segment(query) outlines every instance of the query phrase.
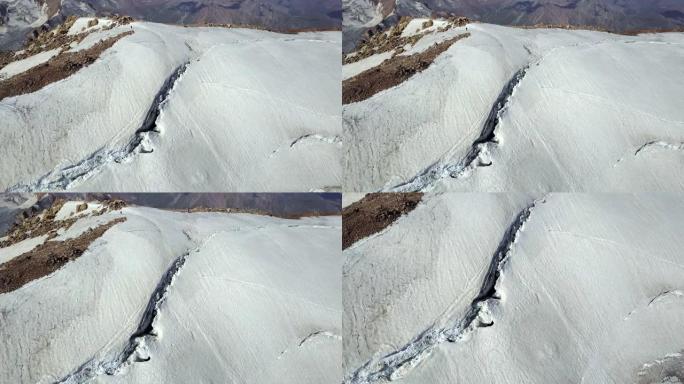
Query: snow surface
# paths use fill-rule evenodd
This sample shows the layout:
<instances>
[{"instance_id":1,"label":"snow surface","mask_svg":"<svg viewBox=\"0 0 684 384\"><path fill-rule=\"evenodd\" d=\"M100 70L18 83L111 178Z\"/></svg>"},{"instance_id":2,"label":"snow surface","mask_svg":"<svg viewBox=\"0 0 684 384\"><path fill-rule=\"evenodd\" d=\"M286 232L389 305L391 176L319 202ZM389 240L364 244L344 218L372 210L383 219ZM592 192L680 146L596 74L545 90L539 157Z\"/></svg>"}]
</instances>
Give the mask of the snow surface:
<instances>
[{"instance_id":1,"label":"snow surface","mask_svg":"<svg viewBox=\"0 0 684 384\"><path fill-rule=\"evenodd\" d=\"M113 20L109 19L102 18L95 18L81 17L76 20L67 33L69 35L75 35L81 33L87 33L107 27L113 24ZM98 23L94 26L88 27L88 23L97 19Z\"/></svg>"},{"instance_id":2,"label":"snow surface","mask_svg":"<svg viewBox=\"0 0 684 384\"><path fill-rule=\"evenodd\" d=\"M342 197L342 207L345 207L350 205L357 201L361 200L366 194L364 193L344 193Z\"/></svg>"},{"instance_id":3,"label":"snow surface","mask_svg":"<svg viewBox=\"0 0 684 384\"><path fill-rule=\"evenodd\" d=\"M142 22L103 31L92 32L76 49L81 49L111 35L133 29L135 33L120 40L94 63L66 79L52 84L34 93L0 100L0 117L4 127L0 134L0 148L5 155L0 160L0 187L19 191L77 189L91 191L297 191L319 189L341 189L341 181L340 32L320 32L289 35L256 30L219 28L189 28ZM150 110L156 108L155 98L165 82L182 66L186 66L160 105L155 132L137 134ZM142 145L131 146L137 139Z\"/></svg>"},{"instance_id":4,"label":"snow surface","mask_svg":"<svg viewBox=\"0 0 684 384\"><path fill-rule=\"evenodd\" d=\"M46 62L61 52L61 48L45 51L11 63L0 69L0 80L4 80L21 73Z\"/></svg>"},{"instance_id":5,"label":"snow surface","mask_svg":"<svg viewBox=\"0 0 684 384\"><path fill-rule=\"evenodd\" d=\"M78 52L90 48L96 44L101 41L109 38L114 37L124 32L134 30L134 27L131 25L121 25L105 30L95 30L89 33L83 38L79 41L77 40L71 43L69 52Z\"/></svg>"},{"instance_id":6,"label":"snow surface","mask_svg":"<svg viewBox=\"0 0 684 384\"><path fill-rule=\"evenodd\" d=\"M674 33L625 36L590 31L549 29L522 29L477 23L467 27L471 36L454 44L427 69L399 85L381 92L366 100L343 106L345 151L344 188L349 191L398 190L526 191L680 191L684 185L681 169L684 151L678 149L684 141L684 112L679 101L684 81L684 34ZM527 70L498 115L501 121L495 129L496 143L481 145L482 155L469 167L452 172L473 147L496 100L516 73ZM443 33L430 33L403 54L408 55L426 49L434 43L464 32L464 28L456 28ZM635 154L642 146L653 142L664 144L649 145L649 150ZM423 173L431 176L417 179Z\"/></svg>"},{"instance_id":7,"label":"snow surface","mask_svg":"<svg viewBox=\"0 0 684 384\"><path fill-rule=\"evenodd\" d=\"M408 23L402 32L401 37L409 37L420 33L431 32L435 31L440 28L444 27L449 24L449 21L442 19L437 19L433 21L433 25L427 28L423 28L423 24L432 19L426 18L414 18Z\"/></svg>"},{"instance_id":8,"label":"snow surface","mask_svg":"<svg viewBox=\"0 0 684 384\"><path fill-rule=\"evenodd\" d=\"M398 350L410 357L391 377L399 383L446 383L461 382L486 383L659 383L682 377L684 334L680 326L684 316L684 272L683 237L684 203L680 195L656 194L554 194L535 200L530 196L511 194L450 194L426 195L420 205L381 234L363 241L346 250L343 280L344 369L347 383L382 382L352 375L365 365L369 373L380 366L364 364L368 361L376 362ZM473 307L471 303L480 295L486 276L493 277L496 270L495 293ZM520 212L529 212L514 234L505 235ZM478 312L472 324L463 323L474 307ZM504 249L501 262L491 266L498 249Z\"/></svg>"},{"instance_id":9,"label":"snow surface","mask_svg":"<svg viewBox=\"0 0 684 384\"><path fill-rule=\"evenodd\" d=\"M344 251L346 261L343 270L343 296L344 360L345 374L350 372L375 355L383 355L408 342L437 319L446 308L465 303L475 296L491 256L487 251L497 247L501 234L527 202L522 196L487 194L447 194L433 198L426 198L414 210L377 235L360 241Z\"/></svg>"},{"instance_id":10,"label":"snow surface","mask_svg":"<svg viewBox=\"0 0 684 384\"><path fill-rule=\"evenodd\" d=\"M0 295L0 312L2 316L0 358L3 362L0 378L2 383L109 382L123 383L256 382L308 383L339 382L341 350L340 255L340 216L291 220L244 214L201 213L182 213L139 207L129 207L97 217L82 217L74 225L85 226L125 216L128 220L116 225L95 241L83 255L47 277L34 281L15 291ZM176 265L180 257L185 258L156 307L158 311L153 323L153 334L140 339L134 355L114 368L115 363L137 329L153 293L166 278L166 271ZM104 374L108 367L112 375Z\"/></svg>"},{"instance_id":11,"label":"snow surface","mask_svg":"<svg viewBox=\"0 0 684 384\"><path fill-rule=\"evenodd\" d=\"M343 66L342 70L342 74L343 80L350 78L359 74L367 70L375 67L381 64L386 60L391 58L395 51L389 51L370 56L353 63L347 64Z\"/></svg>"},{"instance_id":12,"label":"snow surface","mask_svg":"<svg viewBox=\"0 0 684 384\"><path fill-rule=\"evenodd\" d=\"M83 202L77 201L67 201L57 213L54 220L60 221L74 217L89 215L96 211L102 210L103 206L101 203L91 202L85 202L87 205L86 209L80 212L76 212L79 205L83 204Z\"/></svg>"},{"instance_id":13,"label":"snow surface","mask_svg":"<svg viewBox=\"0 0 684 384\"><path fill-rule=\"evenodd\" d=\"M48 236L49 235L44 235L36 237L27 239L12 245L4 248L0 248L0 264L4 263L20 255L33 249L39 245L44 243Z\"/></svg>"}]
</instances>

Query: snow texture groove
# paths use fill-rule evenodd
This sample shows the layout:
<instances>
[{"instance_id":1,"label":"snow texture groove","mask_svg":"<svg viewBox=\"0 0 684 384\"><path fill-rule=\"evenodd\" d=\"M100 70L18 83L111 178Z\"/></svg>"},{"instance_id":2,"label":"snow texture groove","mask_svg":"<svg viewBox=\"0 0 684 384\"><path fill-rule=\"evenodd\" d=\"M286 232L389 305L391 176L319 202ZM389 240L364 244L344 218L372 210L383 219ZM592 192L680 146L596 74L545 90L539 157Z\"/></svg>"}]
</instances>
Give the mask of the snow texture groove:
<instances>
[{"instance_id":1,"label":"snow texture groove","mask_svg":"<svg viewBox=\"0 0 684 384\"><path fill-rule=\"evenodd\" d=\"M307 134L300 136L289 142L277 148L271 152L270 157L272 157L279 153L284 146L288 149L292 149L298 147L307 143L315 142L334 145L340 147L342 146L342 139L339 135L326 136L319 134Z\"/></svg>"},{"instance_id":2,"label":"snow texture groove","mask_svg":"<svg viewBox=\"0 0 684 384\"><path fill-rule=\"evenodd\" d=\"M43 176L33 183L27 184L17 184L6 191L11 193L61 190L65 190L97 173L106 165L110 163L121 163L129 160L138 153L151 153L152 149L145 149L143 145L151 132L158 132L156 123L169 95L189 64L189 62L178 67L165 81L153 100L142 124L128 144L122 148L108 150L103 148L98 150L86 158L75 164L60 169L54 170Z\"/></svg>"},{"instance_id":3,"label":"snow texture groove","mask_svg":"<svg viewBox=\"0 0 684 384\"><path fill-rule=\"evenodd\" d=\"M334 135L336 136L325 136L318 134L308 134L297 138L291 142L290 147L291 148L305 141L309 140L318 141L330 144L341 144L342 140L340 136Z\"/></svg>"},{"instance_id":4,"label":"snow texture groove","mask_svg":"<svg viewBox=\"0 0 684 384\"><path fill-rule=\"evenodd\" d=\"M676 143L671 143L664 141L652 141L643 145L636 150L634 155L637 156L643 152L652 149L673 150L677 151L677 150L681 151L684 150L684 142L678 144Z\"/></svg>"},{"instance_id":5,"label":"snow texture groove","mask_svg":"<svg viewBox=\"0 0 684 384\"><path fill-rule=\"evenodd\" d=\"M434 348L446 341L454 343L459 341L478 328L494 326L489 307L502 298L497 294L497 286L502 270L508 260L512 249L534 209L545 202L545 197L535 201L519 213L513 222L507 229L494 253L478 294L472 301L465 314L460 317L453 313L447 313L430 327L400 349L390 353L379 359L372 359L345 378L344 384L367 384L392 381L404 377L424 360L429 357Z\"/></svg>"},{"instance_id":6,"label":"snow texture groove","mask_svg":"<svg viewBox=\"0 0 684 384\"><path fill-rule=\"evenodd\" d=\"M316 331L303 338L298 345L298 347L301 347L306 344L313 341L314 340L320 338L328 338L338 340L342 340L341 336L329 331Z\"/></svg>"}]
</instances>

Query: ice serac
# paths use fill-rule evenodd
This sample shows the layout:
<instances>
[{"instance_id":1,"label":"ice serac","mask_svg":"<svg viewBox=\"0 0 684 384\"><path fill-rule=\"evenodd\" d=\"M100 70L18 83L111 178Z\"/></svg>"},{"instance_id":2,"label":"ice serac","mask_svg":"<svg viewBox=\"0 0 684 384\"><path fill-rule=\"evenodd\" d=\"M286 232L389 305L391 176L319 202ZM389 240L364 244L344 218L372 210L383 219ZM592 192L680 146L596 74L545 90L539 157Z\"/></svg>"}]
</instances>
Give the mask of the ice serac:
<instances>
[{"instance_id":1,"label":"ice serac","mask_svg":"<svg viewBox=\"0 0 684 384\"><path fill-rule=\"evenodd\" d=\"M415 43L394 53L409 55L467 30L470 37L459 42L435 59L430 67L399 85L376 94L369 99L343 106L345 153L345 186L352 191L474 191L485 192L530 191L539 196L551 191L564 192L677 192L683 189L680 145L684 140L684 114L676 101L684 82L684 76L678 64L684 59L684 33L655 33L629 36L586 30L526 29L478 23L446 30L429 30ZM374 67L393 59L384 53L369 56L344 66L342 72L349 73ZM429 19L417 19L413 25L422 34L421 23Z\"/></svg>"},{"instance_id":2,"label":"ice serac","mask_svg":"<svg viewBox=\"0 0 684 384\"><path fill-rule=\"evenodd\" d=\"M179 383L198 382L254 382L264 378L268 382L303 383L340 382L342 375L338 362L341 356L340 255L340 217L315 217L292 220L250 214L197 212L185 213L140 207L129 207L99 215L81 212L74 224L55 240L74 236L93 225L123 216L127 220L113 227L97 240L78 258L44 278L35 280L15 291L0 295L0 312L2 316L0 359L8 364L0 371L0 382L23 383L130 383L153 382ZM42 316L35 316L38 306Z\"/></svg>"},{"instance_id":3,"label":"ice serac","mask_svg":"<svg viewBox=\"0 0 684 384\"><path fill-rule=\"evenodd\" d=\"M386 233L345 254L363 260L362 268L345 266L344 288L354 287L359 304L345 300L345 338L345 369L349 383L382 382L401 379L401 383L451 382L534 383L563 382L642 383L682 381L681 356L684 334L678 325L684 314L682 238L681 222L684 218L684 206L678 194L594 195L551 194L513 219L498 246L470 234L475 227L493 236L491 224L510 214L512 198L504 211L495 212L504 200L488 195L448 194L426 195L422 207ZM463 251L451 256L459 261L434 261L435 268L421 268L408 256L419 248L402 250L419 241L431 259L450 246ZM436 209L456 197L478 210L449 216L450 225L445 228L443 216L439 215L432 228L421 229L440 211ZM363 361L365 356L378 363L360 377L353 362ZM379 265L369 272L378 277L372 286L362 284L365 265ZM405 345L393 361L385 351L393 345ZM463 332L463 327L444 327L456 320L478 331ZM445 229L442 247L436 246L436 228ZM416 231L408 243L397 243L398 237ZM409 332L416 332L407 345L398 341L408 339ZM495 251L486 263L483 253ZM452 227L463 228L462 232L448 230ZM472 280L481 282L478 288L473 287ZM431 310L439 305L447 310Z\"/></svg>"},{"instance_id":4,"label":"ice serac","mask_svg":"<svg viewBox=\"0 0 684 384\"><path fill-rule=\"evenodd\" d=\"M242 28L191 28L143 22L92 31L70 51L77 51L93 45L100 39L133 30L133 34L119 40L93 63L63 80L52 83L36 92L9 97L0 102L0 118L5 124L0 136L0 149L9 155L0 159L0 189L4 190L165 191L171 190L294 191L321 189L341 189L340 62L340 32L308 32L289 34ZM310 138L288 147L300 137Z\"/></svg>"}]
</instances>

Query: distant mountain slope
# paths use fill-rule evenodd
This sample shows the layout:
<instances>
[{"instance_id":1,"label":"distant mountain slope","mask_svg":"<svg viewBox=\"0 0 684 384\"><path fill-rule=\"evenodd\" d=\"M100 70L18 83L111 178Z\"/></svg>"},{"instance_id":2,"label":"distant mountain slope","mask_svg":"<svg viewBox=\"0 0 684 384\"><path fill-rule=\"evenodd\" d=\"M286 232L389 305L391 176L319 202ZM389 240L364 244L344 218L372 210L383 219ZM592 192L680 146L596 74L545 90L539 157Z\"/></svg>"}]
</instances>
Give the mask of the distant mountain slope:
<instances>
[{"instance_id":1,"label":"distant mountain slope","mask_svg":"<svg viewBox=\"0 0 684 384\"><path fill-rule=\"evenodd\" d=\"M53 25L62 22L68 15L91 16L104 16L114 14L127 15L143 20L175 24L193 24L224 23L256 25L273 30L282 31L302 29L336 29L340 27L342 15L339 0L279 0L275 1L269 0L147 0L143 1L131 0L62 0L10 0L0 4L0 50L17 49L23 42L32 29L40 27L46 23Z\"/></svg>"},{"instance_id":2,"label":"distant mountain slope","mask_svg":"<svg viewBox=\"0 0 684 384\"><path fill-rule=\"evenodd\" d=\"M119 0L115 2L107 0L96 0L87 2L96 12L111 12L129 15L151 21L169 23L201 24L206 23L234 23L258 25L277 30L285 30L305 28L321 28L330 29L339 27L341 19L340 1L332 0L315 1L311 0L201 0L192 1L184 0ZM71 3L80 4L83 0L65 0L67 4Z\"/></svg>"},{"instance_id":3,"label":"distant mountain slope","mask_svg":"<svg viewBox=\"0 0 684 384\"><path fill-rule=\"evenodd\" d=\"M490 23L508 25L563 24L590 26L620 32L645 29L668 29L684 27L684 2L675 0L656 0L652 1L634 0L419 0L343 0L345 15L354 13L356 9L364 8L377 9L382 19L400 16L426 16L430 13L447 13L468 17L474 20ZM358 41L363 30L378 24L378 22L367 24L370 20L350 26L345 20L345 40L350 42L345 44L345 51L352 49L352 41Z\"/></svg>"},{"instance_id":4,"label":"distant mountain slope","mask_svg":"<svg viewBox=\"0 0 684 384\"><path fill-rule=\"evenodd\" d=\"M490 23L518 25L528 25L540 23L581 25L594 26L616 31L627 31L637 29L664 28L672 28L684 25L684 18L678 15L684 12L684 5L683 1L667 0L644 1L640 0L492 0L485 1L466 0L425 0L424 3L435 12L445 11L459 14Z\"/></svg>"},{"instance_id":5,"label":"distant mountain slope","mask_svg":"<svg viewBox=\"0 0 684 384\"><path fill-rule=\"evenodd\" d=\"M65 198L69 200L82 199L120 199L131 204L166 209L188 209L200 207L207 208L231 208L259 210L276 216L294 216L313 213L340 214L341 208L341 198L339 193L205 193L146 193L142 194L132 193L56 193L50 195L60 198ZM0 200L0 211L3 204Z\"/></svg>"}]
</instances>

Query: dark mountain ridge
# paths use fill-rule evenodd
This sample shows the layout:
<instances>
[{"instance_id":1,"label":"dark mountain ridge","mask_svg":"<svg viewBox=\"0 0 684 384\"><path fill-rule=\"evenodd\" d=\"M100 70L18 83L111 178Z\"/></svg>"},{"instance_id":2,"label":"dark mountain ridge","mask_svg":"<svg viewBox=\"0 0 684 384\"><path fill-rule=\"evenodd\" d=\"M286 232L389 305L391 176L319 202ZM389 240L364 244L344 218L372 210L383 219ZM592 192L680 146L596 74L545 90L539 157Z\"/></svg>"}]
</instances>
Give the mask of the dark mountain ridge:
<instances>
[{"instance_id":1,"label":"dark mountain ridge","mask_svg":"<svg viewBox=\"0 0 684 384\"><path fill-rule=\"evenodd\" d=\"M235 24L253 26L280 32L290 32L302 30L329 30L341 28L341 3L337 0L119 0L115 1L107 0L19 0L15 2L0 5L0 51L19 49L31 33L36 29L53 27L62 22L70 15L91 16L127 15L137 19L161 23L198 25L215 24ZM48 19L41 25L43 18Z\"/></svg>"},{"instance_id":2,"label":"dark mountain ridge","mask_svg":"<svg viewBox=\"0 0 684 384\"><path fill-rule=\"evenodd\" d=\"M424 17L428 12L433 16L463 16L475 21L504 25L524 26L545 25L586 27L620 33L636 33L642 31L657 31L684 30L684 0L655 0L651 1L635 0L369 0L373 7L381 6L383 22L377 27L381 29L394 24L403 16ZM357 26L344 29L345 52L349 51L367 34L369 30L359 30ZM356 5L355 0L345 0L345 10Z\"/></svg>"}]
</instances>

